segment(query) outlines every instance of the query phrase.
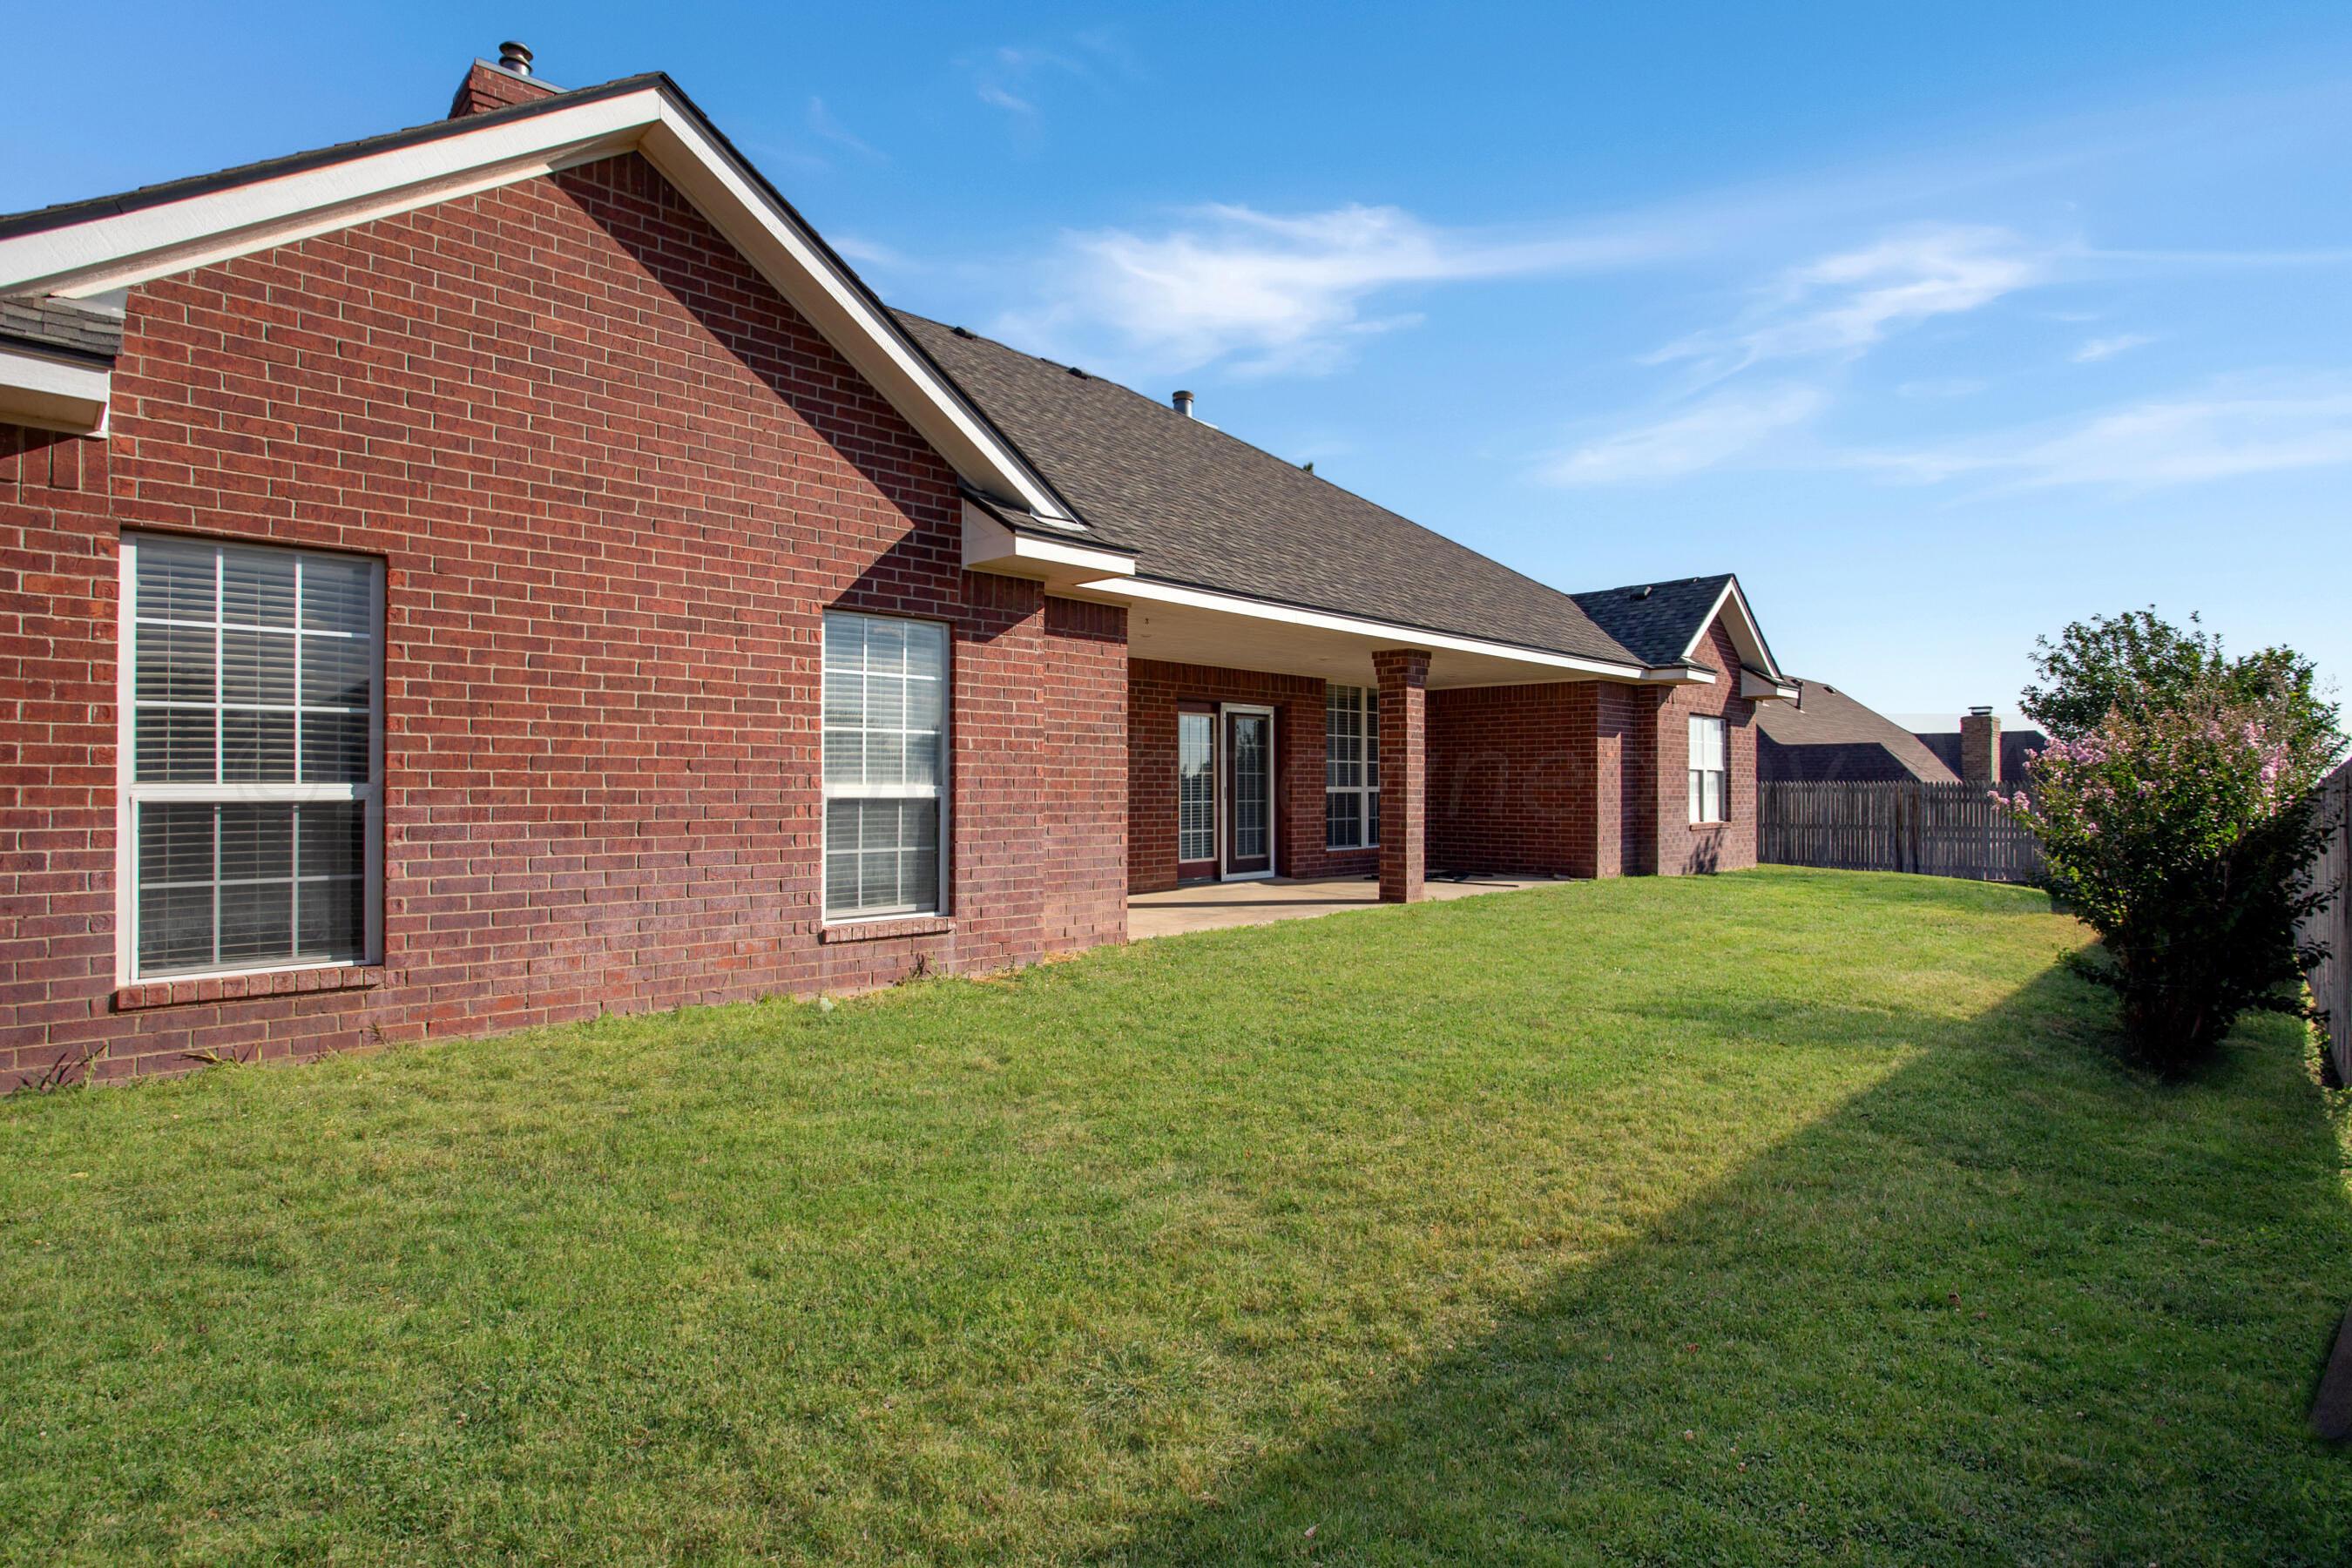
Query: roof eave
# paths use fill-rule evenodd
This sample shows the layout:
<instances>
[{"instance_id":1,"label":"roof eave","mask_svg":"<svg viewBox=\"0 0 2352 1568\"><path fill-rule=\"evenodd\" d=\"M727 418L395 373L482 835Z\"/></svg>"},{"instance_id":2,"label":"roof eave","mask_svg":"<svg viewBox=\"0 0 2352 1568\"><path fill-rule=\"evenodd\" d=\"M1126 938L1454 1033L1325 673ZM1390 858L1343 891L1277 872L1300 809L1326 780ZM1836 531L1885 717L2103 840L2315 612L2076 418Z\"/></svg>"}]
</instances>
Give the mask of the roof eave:
<instances>
[{"instance_id":1,"label":"roof eave","mask_svg":"<svg viewBox=\"0 0 2352 1568\"><path fill-rule=\"evenodd\" d=\"M38 292L79 299L630 152L644 155L978 490L1013 499L1026 514L1084 528L1069 503L902 327L872 291L667 77L656 73L197 179L0 219L0 293Z\"/></svg>"}]
</instances>

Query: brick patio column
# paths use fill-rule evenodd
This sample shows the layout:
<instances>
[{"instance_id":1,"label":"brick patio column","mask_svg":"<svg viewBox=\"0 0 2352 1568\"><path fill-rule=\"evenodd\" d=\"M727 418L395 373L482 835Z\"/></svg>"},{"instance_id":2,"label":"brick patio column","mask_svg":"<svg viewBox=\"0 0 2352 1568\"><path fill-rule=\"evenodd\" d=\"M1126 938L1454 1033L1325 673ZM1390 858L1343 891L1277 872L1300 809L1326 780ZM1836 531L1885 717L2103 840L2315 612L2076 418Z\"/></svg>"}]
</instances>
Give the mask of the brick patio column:
<instances>
[{"instance_id":1,"label":"brick patio column","mask_svg":"<svg viewBox=\"0 0 2352 1568\"><path fill-rule=\"evenodd\" d=\"M1421 649L1381 649L1372 655L1378 681L1381 781L1380 800L1380 896L1382 901L1411 902L1423 899L1425 871L1426 784L1426 689L1431 654Z\"/></svg>"}]
</instances>

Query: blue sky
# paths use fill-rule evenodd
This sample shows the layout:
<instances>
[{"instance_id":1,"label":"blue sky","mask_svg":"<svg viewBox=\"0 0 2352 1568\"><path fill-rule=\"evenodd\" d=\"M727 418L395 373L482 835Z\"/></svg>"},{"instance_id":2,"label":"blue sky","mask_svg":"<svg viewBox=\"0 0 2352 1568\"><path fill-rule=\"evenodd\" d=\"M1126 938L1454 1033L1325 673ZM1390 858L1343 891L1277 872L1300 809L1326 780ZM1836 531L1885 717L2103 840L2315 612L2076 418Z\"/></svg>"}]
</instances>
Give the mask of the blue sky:
<instances>
[{"instance_id":1,"label":"blue sky","mask_svg":"<svg viewBox=\"0 0 2352 1568\"><path fill-rule=\"evenodd\" d=\"M2126 5L1812 6L81 6L74 37L0 98L0 211L91 195L436 118L469 57L520 36L562 86L659 68L672 74L889 300L1162 395L1190 386L1205 419L1571 590L1727 569L1738 571L1784 663L1894 713L1951 716L1974 700L2011 705L2034 635L2080 615L2145 605L2204 618L2240 647L2285 640L2352 677L2352 11L2342 5L2143 4Z\"/></svg>"}]
</instances>

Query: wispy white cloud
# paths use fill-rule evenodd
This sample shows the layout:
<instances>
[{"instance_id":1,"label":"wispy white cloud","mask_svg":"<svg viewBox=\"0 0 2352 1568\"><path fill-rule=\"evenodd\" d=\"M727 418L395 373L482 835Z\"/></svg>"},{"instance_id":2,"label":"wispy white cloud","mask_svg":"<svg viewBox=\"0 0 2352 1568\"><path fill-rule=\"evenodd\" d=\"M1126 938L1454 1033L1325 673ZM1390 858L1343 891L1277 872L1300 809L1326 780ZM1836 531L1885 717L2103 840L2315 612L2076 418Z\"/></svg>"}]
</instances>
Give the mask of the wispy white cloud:
<instances>
[{"instance_id":1,"label":"wispy white cloud","mask_svg":"<svg viewBox=\"0 0 2352 1568\"><path fill-rule=\"evenodd\" d=\"M2352 464L2352 381L2306 379L2254 384L2241 379L2193 395L2145 400L2093 415L2071 425L2042 426L1909 451L1851 453L1843 462L1895 477L1930 484L1962 478L1991 479L1998 491L2084 486L2137 491L2254 475Z\"/></svg>"},{"instance_id":2,"label":"wispy white cloud","mask_svg":"<svg viewBox=\"0 0 2352 1568\"><path fill-rule=\"evenodd\" d=\"M846 128L828 109L821 97L812 96L808 102L805 118L809 130L821 138L873 160L887 161L888 156Z\"/></svg>"},{"instance_id":3,"label":"wispy white cloud","mask_svg":"<svg viewBox=\"0 0 2352 1568\"><path fill-rule=\"evenodd\" d=\"M2135 333L2122 333L2111 336L2089 339L2080 345L2072 356L2074 363L2095 363L2111 358L2156 341L2152 335Z\"/></svg>"},{"instance_id":4,"label":"wispy white cloud","mask_svg":"<svg viewBox=\"0 0 2352 1568\"><path fill-rule=\"evenodd\" d=\"M1133 59L1113 29L1098 26L1073 33L1066 44L1050 47L1033 45L1002 45L962 56L955 62L970 79L979 100L1014 117L1033 132L1041 113L1041 100L1055 79L1086 83L1100 92L1116 79L1137 75Z\"/></svg>"},{"instance_id":5,"label":"wispy white cloud","mask_svg":"<svg viewBox=\"0 0 2352 1568\"><path fill-rule=\"evenodd\" d=\"M1785 359L1853 357L1893 333L1935 317L1976 310L2049 276L2051 255L2005 228L1928 225L1903 229L1860 248L1833 253L1783 274L1732 324L1688 335L1648 356L1651 363L1695 361L1712 377L1728 376L1760 363Z\"/></svg>"},{"instance_id":6,"label":"wispy white cloud","mask_svg":"<svg viewBox=\"0 0 2352 1568\"><path fill-rule=\"evenodd\" d=\"M1632 235L1508 237L1436 227L1395 206L1349 205L1305 215L1271 214L1221 204L1192 210L1175 226L1152 234L1118 228L1067 235L1049 268L1048 304L1007 314L1003 329L1015 340L1066 348L1108 331L1120 353L1172 372L1230 358L1237 373L1326 372L1343 363L1351 342L1418 321L1412 312L1367 313L1374 297L1402 287L1620 266L1655 251L1654 242Z\"/></svg>"},{"instance_id":7,"label":"wispy white cloud","mask_svg":"<svg viewBox=\"0 0 2352 1568\"><path fill-rule=\"evenodd\" d=\"M1550 458L1542 467L1538 476L1556 486L1589 486L1651 482L1674 479L1756 455L1769 441L1811 421L1827 404L1827 395L1820 388L1799 383L1717 392L1669 416L1593 441Z\"/></svg>"}]
</instances>

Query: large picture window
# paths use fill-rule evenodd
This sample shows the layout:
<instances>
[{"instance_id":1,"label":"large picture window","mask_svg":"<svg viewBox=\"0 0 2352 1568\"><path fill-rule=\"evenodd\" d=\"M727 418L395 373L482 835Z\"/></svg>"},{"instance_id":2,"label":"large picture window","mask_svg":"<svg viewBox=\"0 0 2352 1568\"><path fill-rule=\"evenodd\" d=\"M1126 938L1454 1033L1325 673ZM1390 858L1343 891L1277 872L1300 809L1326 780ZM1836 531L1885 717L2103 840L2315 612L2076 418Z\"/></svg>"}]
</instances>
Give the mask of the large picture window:
<instances>
[{"instance_id":1,"label":"large picture window","mask_svg":"<svg viewBox=\"0 0 2352 1568\"><path fill-rule=\"evenodd\" d=\"M1373 848L1379 845L1379 732L1377 691L1367 688L1334 685L1327 687L1327 848Z\"/></svg>"},{"instance_id":2,"label":"large picture window","mask_svg":"<svg viewBox=\"0 0 2352 1568\"><path fill-rule=\"evenodd\" d=\"M1718 717L1691 716L1688 721L1688 779L1690 819L1693 824L1720 823L1727 820L1727 736L1725 721Z\"/></svg>"},{"instance_id":3,"label":"large picture window","mask_svg":"<svg viewBox=\"0 0 2352 1568\"><path fill-rule=\"evenodd\" d=\"M948 663L947 630L938 623L830 612L824 620L824 916L835 921L937 913L942 909L942 852Z\"/></svg>"},{"instance_id":4,"label":"large picture window","mask_svg":"<svg viewBox=\"0 0 2352 1568\"><path fill-rule=\"evenodd\" d=\"M365 558L133 533L123 538L126 696L121 782L129 976L132 979L373 961L380 955L382 721L379 563Z\"/></svg>"}]
</instances>

